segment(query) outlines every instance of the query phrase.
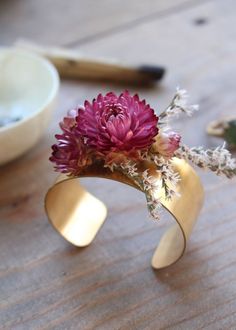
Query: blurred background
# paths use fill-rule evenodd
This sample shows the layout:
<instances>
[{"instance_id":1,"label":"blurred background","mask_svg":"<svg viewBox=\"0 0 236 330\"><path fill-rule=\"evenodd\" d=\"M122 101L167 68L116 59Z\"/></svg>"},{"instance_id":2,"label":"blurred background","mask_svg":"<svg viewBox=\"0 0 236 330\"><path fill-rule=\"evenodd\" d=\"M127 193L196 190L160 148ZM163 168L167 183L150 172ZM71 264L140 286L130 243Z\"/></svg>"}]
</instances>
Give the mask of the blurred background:
<instances>
[{"instance_id":1,"label":"blurred background","mask_svg":"<svg viewBox=\"0 0 236 330\"><path fill-rule=\"evenodd\" d=\"M192 96L193 103L200 103L202 109L205 113L205 121L221 114L229 112L234 103L234 97L230 91L234 87L235 79L234 51L235 30L234 26L235 14L233 0L221 1L182 0L152 1L106 1L98 4L93 1L70 1L69 4L63 1L46 1L14 0L0 2L0 39L1 45L12 46L20 37L40 45L69 47L77 50L86 58L104 58L108 60L114 59L127 64L163 66L168 71L165 78L158 88L144 91L134 89L147 98L154 108L162 108L167 104L176 86L185 87ZM114 85L104 84L90 84L77 82L73 86L76 90L76 99L67 93L68 101L63 97L63 106L60 102L60 108L68 107L84 99L84 94L88 99L102 89L114 89ZM199 144L199 138L191 135L189 139L190 144ZM128 86L122 85L120 91ZM214 114L210 111L214 107Z\"/></svg>"},{"instance_id":2,"label":"blurred background","mask_svg":"<svg viewBox=\"0 0 236 330\"><path fill-rule=\"evenodd\" d=\"M69 47L75 49L86 58L103 58L109 61L114 59L126 64L164 66L167 73L163 82L155 89L149 89L144 91L133 88L148 99L152 106L158 110L167 104L176 86L185 87L192 96L193 103L200 103L202 109L205 113L205 121L214 117L230 111L234 103L234 96L229 90L234 87L235 80L234 49L235 32L234 23L235 17L233 0L221 1L182 0L152 1L130 1L126 2L114 1L107 1L97 4L93 1L70 1L69 4L63 1L47 1L14 0L0 2L0 39L1 45L10 46L20 39L25 39L39 45ZM64 105L60 103L60 109L70 107L79 102L83 102L84 96L88 98L95 95L97 91L115 89L110 83L103 84L83 83L79 82L72 84L76 91L76 96L69 95L67 90L67 103L63 95ZM199 136L190 135L189 140L190 144L199 144ZM126 84L117 89L124 90Z\"/></svg>"}]
</instances>

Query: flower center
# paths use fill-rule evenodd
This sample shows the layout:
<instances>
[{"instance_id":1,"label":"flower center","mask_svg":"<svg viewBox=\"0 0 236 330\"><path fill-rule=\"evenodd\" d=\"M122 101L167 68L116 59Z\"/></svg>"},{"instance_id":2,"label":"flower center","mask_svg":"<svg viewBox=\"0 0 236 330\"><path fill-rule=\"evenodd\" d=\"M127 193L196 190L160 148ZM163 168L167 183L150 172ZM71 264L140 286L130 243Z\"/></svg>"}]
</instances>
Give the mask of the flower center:
<instances>
[{"instance_id":1,"label":"flower center","mask_svg":"<svg viewBox=\"0 0 236 330\"><path fill-rule=\"evenodd\" d=\"M104 113L105 111L105 120L107 121L111 121L109 120L113 121L116 118L122 116L124 111L122 107L121 106L117 104L112 104L114 105L110 105L106 107Z\"/></svg>"}]
</instances>

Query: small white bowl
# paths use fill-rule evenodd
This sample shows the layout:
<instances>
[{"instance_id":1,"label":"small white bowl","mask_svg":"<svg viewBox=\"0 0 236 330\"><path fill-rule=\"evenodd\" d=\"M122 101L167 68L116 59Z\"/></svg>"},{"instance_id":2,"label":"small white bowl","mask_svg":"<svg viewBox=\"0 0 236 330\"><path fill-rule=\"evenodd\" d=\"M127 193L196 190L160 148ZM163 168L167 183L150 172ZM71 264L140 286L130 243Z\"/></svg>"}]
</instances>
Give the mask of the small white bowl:
<instances>
[{"instance_id":1,"label":"small white bowl","mask_svg":"<svg viewBox=\"0 0 236 330\"><path fill-rule=\"evenodd\" d=\"M33 147L43 134L49 122L54 107L54 103L59 89L59 79L58 74L54 66L46 60L38 56L25 51L7 48L0 48L0 123L8 118L21 118L4 126L0 127L0 164L3 164L14 159Z\"/></svg>"}]
</instances>

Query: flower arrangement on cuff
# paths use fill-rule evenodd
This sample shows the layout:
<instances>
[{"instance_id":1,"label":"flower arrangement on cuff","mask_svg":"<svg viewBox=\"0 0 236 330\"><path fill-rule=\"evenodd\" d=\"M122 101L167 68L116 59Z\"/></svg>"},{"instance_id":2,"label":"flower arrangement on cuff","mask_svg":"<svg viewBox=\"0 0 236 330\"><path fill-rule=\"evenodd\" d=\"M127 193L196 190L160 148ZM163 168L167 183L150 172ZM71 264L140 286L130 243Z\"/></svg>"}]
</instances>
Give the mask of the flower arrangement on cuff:
<instances>
[{"instance_id":1,"label":"flower arrangement on cuff","mask_svg":"<svg viewBox=\"0 0 236 330\"><path fill-rule=\"evenodd\" d=\"M181 136L170 128L169 121L182 113L189 115L198 110L198 106L186 104L188 96L185 90L177 90L169 106L158 116L145 100L140 100L138 95L131 96L127 90L118 96L111 92L104 96L100 94L91 102L85 101L84 106L69 111L67 115L60 124L62 133L55 136L58 142L52 146L52 154L50 159L55 165L55 170L66 174L75 177L85 168L95 162L99 162L103 166L108 167L112 171L117 170L133 180L146 194L147 202L150 213L155 219L159 219L160 202L154 192L159 188L164 189L166 198L171 199L176 193L176 186L181 177L174 171L173 162L174 157L190 161L199 167L213 171L218 175L224 175L229 178L236 176L236 162L224 145L213 150L205 150L201 147L190 148L181 143ZM160 175L160 180L155 180L149 170L142 171L139 166L144 160L153 163L155 169Z\"/></svg>"}]
</instances>

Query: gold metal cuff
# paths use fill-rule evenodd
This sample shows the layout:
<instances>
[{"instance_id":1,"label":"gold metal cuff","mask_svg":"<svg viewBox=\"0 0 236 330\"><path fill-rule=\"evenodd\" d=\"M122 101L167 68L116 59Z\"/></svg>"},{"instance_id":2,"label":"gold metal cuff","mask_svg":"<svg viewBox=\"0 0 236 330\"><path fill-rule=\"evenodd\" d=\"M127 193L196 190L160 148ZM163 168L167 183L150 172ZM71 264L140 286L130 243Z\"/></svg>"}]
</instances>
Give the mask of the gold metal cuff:
<instances>
[{"instance_id":1,"label":"gold metal cuff","mask_svg":"<svg viewBox=\"0 0 236 330\"><path fill-rule=\"evenodd\" d=\"M71 243L79 247L83 247L89 245L93 240L106 218L107 212L106 206L82 187L79 182L79 178L70 178L65 175L60 175L53 186L48 191L45 198L45 209L49 219L56 230L67 240ZM184 253L186 246L186 241L188 240L195 223L203 202L203 189L199 178L191 166L183 160L174 159L175 170L179 173L181 179L176 188L181 197L174 197L170 200L165 199L164 192L158 191L162 205L166 208L176 221L163 235L155 252L152 259L152 267L156 269L160 269L175 263ZM111 172L108 168L100 167L95 164L85 169L78 177L96 177L109 179L121 182L140 190L138 186L124 175L117 171ZM151 164L146 163L144 168L149 169L153 168ZM160 181L160 176L156 172L155 179Z\"/></svg>"}]
</instances>

